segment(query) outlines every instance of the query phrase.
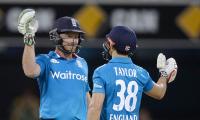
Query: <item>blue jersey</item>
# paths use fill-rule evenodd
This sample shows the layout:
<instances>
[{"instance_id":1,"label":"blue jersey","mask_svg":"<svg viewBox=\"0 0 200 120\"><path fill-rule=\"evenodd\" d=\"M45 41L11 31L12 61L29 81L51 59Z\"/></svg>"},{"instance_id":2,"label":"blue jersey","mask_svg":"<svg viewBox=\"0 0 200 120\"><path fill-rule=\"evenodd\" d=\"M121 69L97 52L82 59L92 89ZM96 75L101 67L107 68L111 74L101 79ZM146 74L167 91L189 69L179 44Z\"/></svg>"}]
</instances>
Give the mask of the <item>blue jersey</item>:
<instances>
[{"instance_id":1,"label":"blue jersey","mask_svg":"<svg viewBox=\"0 0 200 120\"><path fill-rule=\"evenodd\" d=\"M88 68L87 64L83 58L78 57L68 60L61 57L53 51L52 51L48 53L50 54L42 54L36 57L36 63L40 65L41 71L39 77L37 77L37 81L39 86L40 94L40 118L46 119L47 118L51 118L57 120L86 120L87 112L87 101L86 94L89 90L88 79Z\"/></svg>"},{"instance_id":2,"label":"blue jersey","mask_svg":"<svg viewBox=\"0 0 200 120\"><path fill-rule=\"evenodd\" d=\"M130 58L126 57L116 57L111 59L108 63L96 69L93 76L93 93L101 93L105 94L105 97L101 113L101 120L139 120L139 110L143 91L148 91L152 89L154 83L149 74L146 70L134 64Z\"/></svg>"}]
</instances>

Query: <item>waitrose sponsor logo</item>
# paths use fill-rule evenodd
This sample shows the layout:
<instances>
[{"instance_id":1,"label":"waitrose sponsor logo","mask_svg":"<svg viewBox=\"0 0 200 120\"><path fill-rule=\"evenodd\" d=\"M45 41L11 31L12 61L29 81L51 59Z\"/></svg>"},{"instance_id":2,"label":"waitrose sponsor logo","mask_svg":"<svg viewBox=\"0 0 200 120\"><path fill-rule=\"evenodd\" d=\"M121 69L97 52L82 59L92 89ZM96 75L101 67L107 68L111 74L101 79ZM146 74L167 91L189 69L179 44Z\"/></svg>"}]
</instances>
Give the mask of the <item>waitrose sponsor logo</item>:
<instances>
[{"instance_id":1,"label":"waitrose sponsor logo","mask_svg":"<svg viewBox=\"0 0 200 120\"><path fill-rule=\"evenodd\" d=\"M50 73L53 79L57 79L68 80L68 79L79 80L87 82L87 76L85 75L80 74L71 72L71 71L62 72L58 71L59 72L54 72L50 71Z\"/></svg>"}]
</instances>

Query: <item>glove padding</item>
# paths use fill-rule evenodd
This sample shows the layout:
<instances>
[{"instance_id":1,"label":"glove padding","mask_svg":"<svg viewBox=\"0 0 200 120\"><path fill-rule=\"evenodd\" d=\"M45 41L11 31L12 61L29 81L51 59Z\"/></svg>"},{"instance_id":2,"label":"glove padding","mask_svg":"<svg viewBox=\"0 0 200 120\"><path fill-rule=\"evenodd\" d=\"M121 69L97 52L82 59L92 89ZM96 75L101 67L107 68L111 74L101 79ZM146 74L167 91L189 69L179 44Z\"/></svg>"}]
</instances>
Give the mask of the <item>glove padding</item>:
<instances>
[{"instance_id":1,"label":"glove padding","mask_svg":"<svg viewBox=\"0 0 200 120\"><path fill-rule=\"evenodd\" d=\"M33 35L31 36L35 36L36 31L37 33L38 26L38 22L35 18L35 10L31 9L27 9L23 10L20 14L18 18L18 30L21 34L25 35L27 33Z\"/></svg>"},{"instance_id":2,"label":"glove padding","mask_svg":"<svg viewBox=\"0 0 200 120\"><path fill-rule=\"evenodd\" d=\"M160 69L164 68L166 65L166 58L164 54L163 53L159 53L158 57L157 58L157 68Z\"/></svg>"},{"instance_id":3,"label":"glove padding","mask_svg":"<svg viewBox=\"0 0 200 120\"><path fill-rule=\"evenodd\" d=\"M174 58L170 58L166 60L165 54L164 56L161 52L158 56L157 61L157 67L159 70L161 74L161 76L165 77L167 78L167 82L169 83L175 80L177 73L177 71L178 67L176 62Z\"/></svg>"}]
</instances>

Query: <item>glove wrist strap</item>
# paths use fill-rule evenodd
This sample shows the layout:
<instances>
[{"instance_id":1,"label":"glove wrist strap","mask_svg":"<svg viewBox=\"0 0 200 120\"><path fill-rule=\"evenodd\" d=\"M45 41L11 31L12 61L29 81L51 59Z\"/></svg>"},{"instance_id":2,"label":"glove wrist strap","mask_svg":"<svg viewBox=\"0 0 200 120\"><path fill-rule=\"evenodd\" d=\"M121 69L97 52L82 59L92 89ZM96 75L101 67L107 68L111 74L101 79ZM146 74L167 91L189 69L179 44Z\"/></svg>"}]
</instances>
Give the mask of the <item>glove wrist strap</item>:
<instances>
[{"instance_id":1,"label":"glove wrist strap","mask_svg":"<svg viewBox=\"0 0 200 120\"><path fill-rule=\"evenodd\" d=\"M161 71L160 74L161 72L161 77L162 77L166 78L167 84L169 80L168 75L166 71Z\"/></svg>"},{"instance_id":2,"label":"glove wrist strap","mask_svg":"<svg viewBox=\"0 0 200 120\"><path fill-rule=\"evenodd\" d=\"M35 43L34 36L32 34L28 33L27 32L24 36L24 44L30 46L34 45Z\"/></svg>"}]
</instances>

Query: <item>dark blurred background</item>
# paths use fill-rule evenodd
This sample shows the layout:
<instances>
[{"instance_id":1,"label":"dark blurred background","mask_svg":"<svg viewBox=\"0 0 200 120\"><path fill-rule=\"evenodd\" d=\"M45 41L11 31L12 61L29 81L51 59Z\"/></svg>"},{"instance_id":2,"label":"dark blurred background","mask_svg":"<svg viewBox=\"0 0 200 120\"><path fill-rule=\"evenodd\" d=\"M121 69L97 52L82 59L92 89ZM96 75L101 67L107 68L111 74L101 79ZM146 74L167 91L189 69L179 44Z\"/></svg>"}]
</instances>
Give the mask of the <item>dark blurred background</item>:
<instances>
[{"instance_id":1,"label":"dark blurred background","mask_svg":"<svg viewBox=\"0 0 200 120\"><path fill-rule=\"evenodd\" d=\"M87 60L89 68L89 82L92 89L91 77L95 68L105 63L101 55L102 49L101 47L106 35L113 26L120 25L130 26L136 31L138 39L138 48L132 58L133 62L143 67L148 70L155 82L159 76L158 70L156 68L156 61L158 53L162 52L168 57L174 57L179 65L176 81L168 85L168 89L166 95L163 100L159 101L155 100L144 95L142 102L141 120L195 120L199 119L200 97L199 91L200 79L200 1L198 0L114 0L28 0L0 0L0 72L1 76L0 91L0 120L36 120L38 116L39 94L36 81L25 77L22 68L23 37L17 30L17 18L20 12L26 8L34 8L37 13L37 17L39 21L39 29L36 35L36 53L48 53L49 50L54 50L54 46L49 39L48 32L56 18L64 16L72 16L78 19L82 27L86 32L85 40L82 45L79 55Z\"/></svg>"}]
</instances>

